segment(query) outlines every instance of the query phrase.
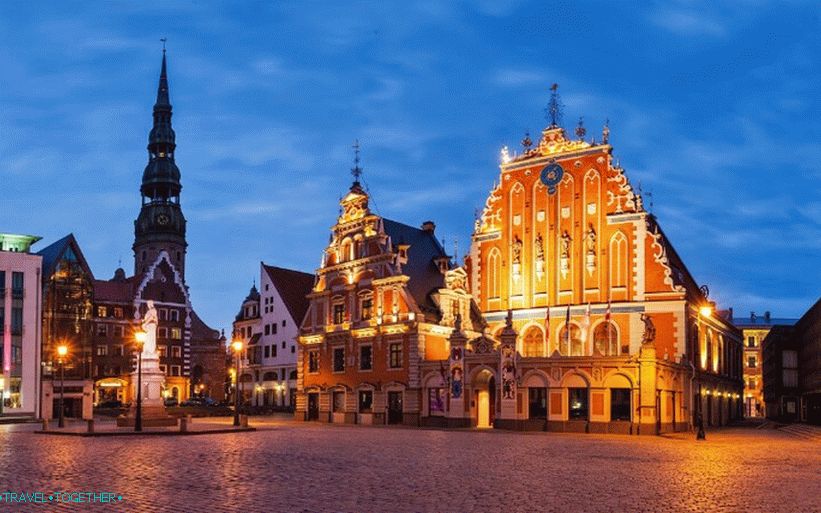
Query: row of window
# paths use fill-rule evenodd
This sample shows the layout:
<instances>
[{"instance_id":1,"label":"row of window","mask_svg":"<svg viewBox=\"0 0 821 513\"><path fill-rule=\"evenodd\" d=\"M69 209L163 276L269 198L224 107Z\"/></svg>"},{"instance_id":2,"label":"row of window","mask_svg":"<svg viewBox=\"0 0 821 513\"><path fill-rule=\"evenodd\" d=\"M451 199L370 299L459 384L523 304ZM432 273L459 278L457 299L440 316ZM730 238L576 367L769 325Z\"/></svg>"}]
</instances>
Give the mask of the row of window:
<instances>
[{"instance_id":1,"label":"row of window","mask_svg":"<svg viewBox=\"0 0 821 513\"><path fill-rule=\"evenodd\" d=\"M332 305L332 316L333 324L341 324L346 321L346 311L344 302L337 302ZM373 316L373 298L367 297L360 300L360 320L370 320Z\"/></svg>"},{"instance_id":2,"label":"row of window","mask_svg":"<svg viewBox=\"0 0 821 513\"><path fill-rule=\"evenodd\" d=\"M106 345L98 345L95 352L96 356L124 356L124 346L119 344L110 346ZM182 346L171 346L171 356L174 358L182 358ZM164 358L168 356L168 346L164 345L158 345L157 349L159 356ZM109 351L109 347L111 347L111 351Z\"/></svg>"},{"instance_id":3,"label":"row of window","mask_svg":"<svg viewBox=\"0 0 821 513\"><path fill-rule=\"evenodd\" d=\"M95 376L122 376L121 367L115 366L110 367L95 365ZM160 363L159 368L161 372L169 376L182 376L182 366L178 365L172 365L168 366Z\"/></svg>"},{"instance_id":4,"label":"row of window","mask_svg":"<svg viewBox=\"0 0 821 513\"><path fill-rule=\"evenodd\" d=\"M22 298L24 294L24 273L22 272L12 271L12 279L11 286L13 298ZM0 271L0 298L5 292L6 271Z\"/></svg>"},{"instance_id":5,"label":"row of window","mask_svg":"<svg viewBox=\"0 0 821 513\"><path fill-rule=\"evenodd\" d=\"M113 325L109 331L109 326L105 324L97 324L96 335L102 337L107 337L110 331L113 337L125 337L125 326L121 325ZM170 328L163 327L159 327L157 333L158 338L163 339L169 338L176 340L182 340L182 329L174 327Z\"/></svg>"},{"instance_id":6,"label":"row of window","mask_svg":"<svg viewBox=\"0 0 821 513\"><path fill-rule=\"evenodd\" d=\"M401 343L390 343L388 346L388 369L395 369L401 368L403 364L402 356L403 352ZM369 344L359 346L359 371L369 371L373 369L373 346ZM345 354L345 347L334 347L332 354L332 372L344 372L346 367ZM316 373L320 372L320 354L318 350L313 350L308 352L308 373Z\"/></svg>"}]
</instances>

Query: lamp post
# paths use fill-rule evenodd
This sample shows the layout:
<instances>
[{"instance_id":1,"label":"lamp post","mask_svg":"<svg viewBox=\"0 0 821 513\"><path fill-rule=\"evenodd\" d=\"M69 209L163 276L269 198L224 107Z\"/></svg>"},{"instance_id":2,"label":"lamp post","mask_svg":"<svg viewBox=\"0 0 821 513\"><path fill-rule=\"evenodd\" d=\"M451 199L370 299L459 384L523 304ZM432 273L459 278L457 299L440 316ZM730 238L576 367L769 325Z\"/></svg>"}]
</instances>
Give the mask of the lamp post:
<instances>
[{"instance_id":1,"label":"lamp post","mask_svg":"<svg viewBox=\"0 0 821 513\"><path fill-rule=\"evenodd\" d=\"M57 347L58 361L60 369L60 390L59 413L58 427L62 428L65 426L64 415L64 360L68 351L68 347L65 345L61 345Z\"/></svg>"},{"instance_id":2,"label":"lamp post","mask_svg":"<svg viewBox=\"0 0 821 513\"><path fill-rule=\"evenodd\" d=\"M697 440L705 440L706 436L704 428L704 422L702 408L701 380L699 378L698 389L697 420ZM712 308L707 305L699 307L698 314L698 338L697 342L700 347L700 342L702 334L701 321L702 317L710 317L712 314ZM699 351L700 357L701 359L701 351ZM706 332L705 334L704 333L706 339Z\"/></svg>"},{"instance_id":3,"label":"lamp post","mask_svg":"<svg viewBox=\"0 0 821 513\"><path fill-rule=\"evenodd\" d=\"M234 351L236 356L235 391L235 408L233 426L240 426L239 411L240 396L239 391L240 369L240 359L243 343L241 340L234 340L232 343L232 348Z\"/></svg>"},{"instance_id":4,"label":"lamp post","mask_svg":"<svg viewBox=\"0 0 821 513\"><path fill-rule=\"evenodd\" d=\"M135 339L138 351L138 371L137 392L136 403L135 426L134 428L135 432L142 432L142 386L141 379L142 357L142 351L147 335L144 331L137 331L135 334Z\"/></svg>"}]
</instances>

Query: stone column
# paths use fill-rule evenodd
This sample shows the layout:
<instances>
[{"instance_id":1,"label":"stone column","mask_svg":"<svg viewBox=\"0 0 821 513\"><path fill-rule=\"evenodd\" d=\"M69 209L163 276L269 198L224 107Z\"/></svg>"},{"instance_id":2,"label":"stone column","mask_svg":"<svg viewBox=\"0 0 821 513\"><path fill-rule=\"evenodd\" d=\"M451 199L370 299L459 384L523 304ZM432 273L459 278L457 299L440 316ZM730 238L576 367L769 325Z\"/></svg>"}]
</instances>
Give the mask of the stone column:
<instances>
[{"instance_id":1,"label":"stone column","mask_svg":"<svg viewBox=\"0 0 821 513\"><path fill-rule=\"evenodd\" d=\"M512 311L509 310L505 326L500 335L501 342L500 347L500 359L498 391L500 399L500 410L496 416L505 427L517 418L517 396L518 392L517 381L517 357L516 344L517 334L512 325Z\"/></svg>"},{"instance_id":2,"label":"stone column","mask_svg":"<svg viewBox=\"0 0 821 513\"><path fill-rule=\"evenodd\" d=\"M648 434L656 434L656 423L659 413L656 408L656 391L657 385L656 380L657 372L656 351L655 346L651 343L646 343L641 346L638 360L639 366L640 400L639 409L640 413L639 418L635 420L640 423L639 428L639 433L643 435Z\"/></svg>"},{"instance_id":3,"label":"stone column","mask_svg":"<svg viewBox=\"0 0 821 513\"><path fill-rule=\"evenodd\" d=\"M448 399L447 418L449 427L466 427L470 425L469 415L465 411L465 401L470 401L466 396L464 358L467 338L461 330L461 315L457 315L455 322L454 329L449 338L450 352L447 375L445 381L448 385Z\"/></svg>"}]
</instances>

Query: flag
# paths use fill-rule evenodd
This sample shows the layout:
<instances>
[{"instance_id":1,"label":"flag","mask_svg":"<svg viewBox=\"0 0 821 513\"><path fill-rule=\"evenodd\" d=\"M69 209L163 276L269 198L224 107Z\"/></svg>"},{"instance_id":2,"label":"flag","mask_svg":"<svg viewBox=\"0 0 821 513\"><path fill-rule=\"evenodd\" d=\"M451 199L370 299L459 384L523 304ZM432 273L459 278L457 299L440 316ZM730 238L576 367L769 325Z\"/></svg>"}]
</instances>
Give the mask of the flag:
<instances>
[{"instance_id":1,"label":"flag","mask_svg":"<svg viewBox=\"0 0 821 513\"><path fill-rule=\"evenodd\" d=\"M611 306L610 299L608 299L608 301L605 314L605 321L609 322L611 319Z\"/></svg>"},{"instance_id":2,"label":"flag","mask_svg":"<svg viewBox=\"0 0 821 513\"><path fill-rule=\"evenodd\" d=\"M568 304L566 313L565 336L565 356L570 356L570 333L571 329L570 320L570 307Z\"/></svg>"},{"instance_id":3,"label":"flag","mask_svg":"<svg viewBox=\"0 0 821 513\"><path fill-rule=\"evenodd\" d=\"M545 322L544 320L545 326L545 342L544 340L545 348L545 355L549 357L549 351L550 329L550 308L549 305L546 309Z\"/></svg>"},{"instance_id":4,"label":"flag","mask_svg":"<svg viewBox=\"0 0 821 513\"><path fill-rule=\"evenodd\" d=\"M588 346L588 354L592 354L592 348L589 343L593 339L589 335L591 319L591 310L590 303L588 302L583 321L582 336L586 346Z\"/></svg>"}]
</instances>

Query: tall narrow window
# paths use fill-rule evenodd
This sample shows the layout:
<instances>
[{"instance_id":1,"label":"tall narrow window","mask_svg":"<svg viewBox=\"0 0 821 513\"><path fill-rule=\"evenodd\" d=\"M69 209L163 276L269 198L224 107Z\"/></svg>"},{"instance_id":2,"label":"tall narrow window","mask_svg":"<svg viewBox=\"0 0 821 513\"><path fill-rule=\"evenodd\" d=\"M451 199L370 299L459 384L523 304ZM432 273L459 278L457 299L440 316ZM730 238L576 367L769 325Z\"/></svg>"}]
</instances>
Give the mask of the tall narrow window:
<instances>
[{"instance_id":1,"label":"tall narrow window","mask_svg":"<svg viewBox=\"0 0 821 513\"><path fill-rule=\"evenodd\" d=\"M360 360L359 365L360 370L372 370L372 345L364 345L360 347Z\"/></svg>"},{"instance_id":2,"label":"tall narrow window","mask_svg":"<svg viewBox=\"0 0 821 513\"><path fill-rule=\"evenodd\" d=\"M630 421L631 419L631 389L615 389L611 389L611 420Z\"/></svg>"},{"instance_id":3,"label":"tall narrow window","mask_svg":"<svg viewBox=\"0 0 821 513\"><path fill-rule=\"evenodd\" d=\"M333 372L344 372L345 368L345 363L344 358L345 354L344 347L338 347L333 349Z\"/></svg>"},{"instance_id":4,"label":"tall narrow window","mask_svg":"<svg viewBox=\"0 0 821 513\"><path fill-rule=\"evenodd\" d=\"M333 304L333 324L341 324L344 322L345 312L344 303Z\"/></svg>"},{"instance_id":5,"label":"tall narrow window","mask_svg":"<svg viewBox=\"0 0 821 513\"><path fill-rule=\"evenodd\" d=\"M568 388L569 408L569 418L573 420L587 420L588 416L588 392L587 388Z\"/></svg>"},{"instance_id":6,"label":"tall narrow window","mask_svg":"<svg viewBox=\"0 0 821 513\"><path fill-rule=\"evenodd\" d=\"M523 339L523 355L526 357L539 357L543 356L544 335L541 329L536 326L531 326L527 331Z\"/></svg>"},{"instance_id":7,"label":"tall narrow window","mask_svg":"<svg viewBox=\"0 0 821 513\"><path fill-rule=\"evenodd\" d=\"M402 365L402 343L392 343L389 347L389 368L400 368Z\"/></svg>"},{"instance_id":8,"label":"tall narrow window","mask_svg":"<svg viewBox=\"0 0 821 513\"><path fill-rule=\"evenodd\" d=\"M372 315L373 306L373 302L372 298L364 298L361 303L361 320L367 320L371 319Z\"/></svg>"}]
</instances>

